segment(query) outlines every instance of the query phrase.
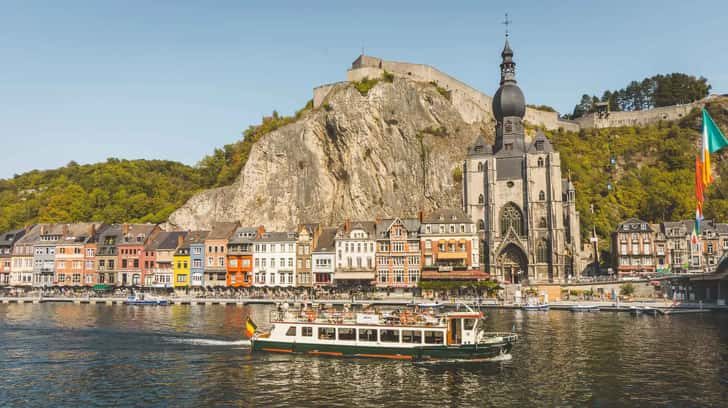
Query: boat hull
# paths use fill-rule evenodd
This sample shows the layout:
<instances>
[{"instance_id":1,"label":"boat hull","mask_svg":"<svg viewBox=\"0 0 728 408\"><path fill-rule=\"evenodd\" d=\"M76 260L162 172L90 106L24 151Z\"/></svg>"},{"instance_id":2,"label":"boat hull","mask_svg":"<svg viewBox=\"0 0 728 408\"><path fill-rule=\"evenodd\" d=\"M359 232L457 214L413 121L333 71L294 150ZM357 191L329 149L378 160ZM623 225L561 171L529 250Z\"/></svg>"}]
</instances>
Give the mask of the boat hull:
<instances>
[{"instance_id":1,"label":"boat hull","mask_svg":"<svg viewBox=\"0 0 728 408\"><path fill-rule=\"evenodd\" d=\"M487 344L451 346L443 345L426 345L410 347L399 347L329 344L320 344L285 342L275 341L262 338L252 340L252 351L276 352L281 353L297 353L341 357L379 358L386 359L422 361L431 360L476 360L493 358L510 353L512 346L511 342L504 342Z\"/></svg>"}]
</instances>

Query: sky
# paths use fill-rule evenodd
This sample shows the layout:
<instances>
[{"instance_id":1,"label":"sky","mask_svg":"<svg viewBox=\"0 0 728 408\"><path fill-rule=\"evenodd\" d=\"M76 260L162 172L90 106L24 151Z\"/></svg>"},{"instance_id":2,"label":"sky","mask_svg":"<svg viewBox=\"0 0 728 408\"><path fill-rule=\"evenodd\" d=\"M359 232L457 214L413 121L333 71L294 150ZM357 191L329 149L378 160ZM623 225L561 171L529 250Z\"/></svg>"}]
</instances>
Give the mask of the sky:
<instances>
[{"instance_id":1,"label":"sky","mask_svg":"<svg viewBox=\"0 0 728 408\"><path fill-rule=\"evenodd\" d=\"M111 157L131 159L169 159L193 165L215 148L241 139L241 131L275 110L287 115L304 106L317 85L345 80L349 65L361 52L390 60L430 64L491 96L497 88L504 35L504 13L508 12L512 21L510 41L517 65L517 79L529 104L549 104L561 112L570 112L583 93L597 94L658 73L683 72L708 78L715 93L728 93L728 1L500 1L278 1L65 1L0 0L0 179L34 169L56 168L69 162L92 163Z\"/></svg>"}]
</instances>

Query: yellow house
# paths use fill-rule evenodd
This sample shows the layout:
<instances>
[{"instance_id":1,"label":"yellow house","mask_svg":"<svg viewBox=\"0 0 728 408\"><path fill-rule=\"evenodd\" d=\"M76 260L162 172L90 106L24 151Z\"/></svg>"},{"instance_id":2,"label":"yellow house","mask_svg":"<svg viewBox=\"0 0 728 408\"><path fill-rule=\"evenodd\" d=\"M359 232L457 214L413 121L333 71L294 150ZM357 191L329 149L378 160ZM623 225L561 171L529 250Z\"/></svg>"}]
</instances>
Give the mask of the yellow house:
<instances>
[{"instance_id":1,"label":"yellow house","mask_svg":"<svg viewBox=\"0 0 728 408\"><path fill-rule=\"evenodd\" d=\"M184 288L190 286L190 246L189 241L186 239L177 249L173 258L173 288Z\"/></svg>"}]
</instances>

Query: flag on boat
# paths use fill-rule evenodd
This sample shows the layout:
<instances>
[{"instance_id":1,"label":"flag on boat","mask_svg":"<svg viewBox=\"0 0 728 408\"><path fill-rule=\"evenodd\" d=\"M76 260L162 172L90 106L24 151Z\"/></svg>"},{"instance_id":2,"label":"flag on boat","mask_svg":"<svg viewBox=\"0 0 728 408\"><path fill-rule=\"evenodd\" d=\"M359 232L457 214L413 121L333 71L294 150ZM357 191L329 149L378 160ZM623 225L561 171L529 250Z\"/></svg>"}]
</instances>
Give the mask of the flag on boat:
<instances>
[{"instance_id":1,"label":"flag on boat","mask_svg":"<svg viewBox=\"0 0 728 408\"><path fill-rule=\"evenodd\" d=\"M247 337L251 338L255 333L257 329L257 327L254 323L250 317L248 317L245 324L245 329Z\"/></svg>"},{"instance_id":2,"label":"flag on boat","mask_svg":"<svg viewBox=\"0 0 728 408\"><path fill-rule=\"evenodd\" d=\"M702 113L703 125L701 154L702 164L702 184L704 188L711 184L713 180L711 169L710 154L718 151L728 146L728 141L722 133L720 129L715 123L705 108L703 108Z\"/></svg>"}]
</instances>

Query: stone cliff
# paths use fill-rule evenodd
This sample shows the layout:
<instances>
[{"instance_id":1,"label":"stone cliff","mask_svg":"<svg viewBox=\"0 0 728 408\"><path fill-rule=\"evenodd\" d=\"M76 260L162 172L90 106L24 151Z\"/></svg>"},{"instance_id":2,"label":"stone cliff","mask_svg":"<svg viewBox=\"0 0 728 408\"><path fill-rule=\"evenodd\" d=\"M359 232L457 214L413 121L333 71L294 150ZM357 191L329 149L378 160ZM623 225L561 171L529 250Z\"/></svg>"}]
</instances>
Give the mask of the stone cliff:
<instances>
[{"instance_id":1,"label":"stone cliff","mask_svg":"<svg viewBox=\"0 0 728 408\"><path fill-rule=\"evenodd\" d=\"M418 211L447 206L461 207L461 186L456 173L466 155L467 148L481 132L491 133L491 123L465 121L460 111L434 85L395 77L391 83L381 80L363 96L352 83L335 84L319 107L307 113L297 121L265 135L253 148L240 176L233 185L198 193L170 216L169 223L173 226L189 229L206 229L214 221L239 221L245 225L263 224L269 229L291 228L299 223L316 221L331 224L348 219L373 219L377 217L415 215Z\"/></svg>"}]
</instances>

